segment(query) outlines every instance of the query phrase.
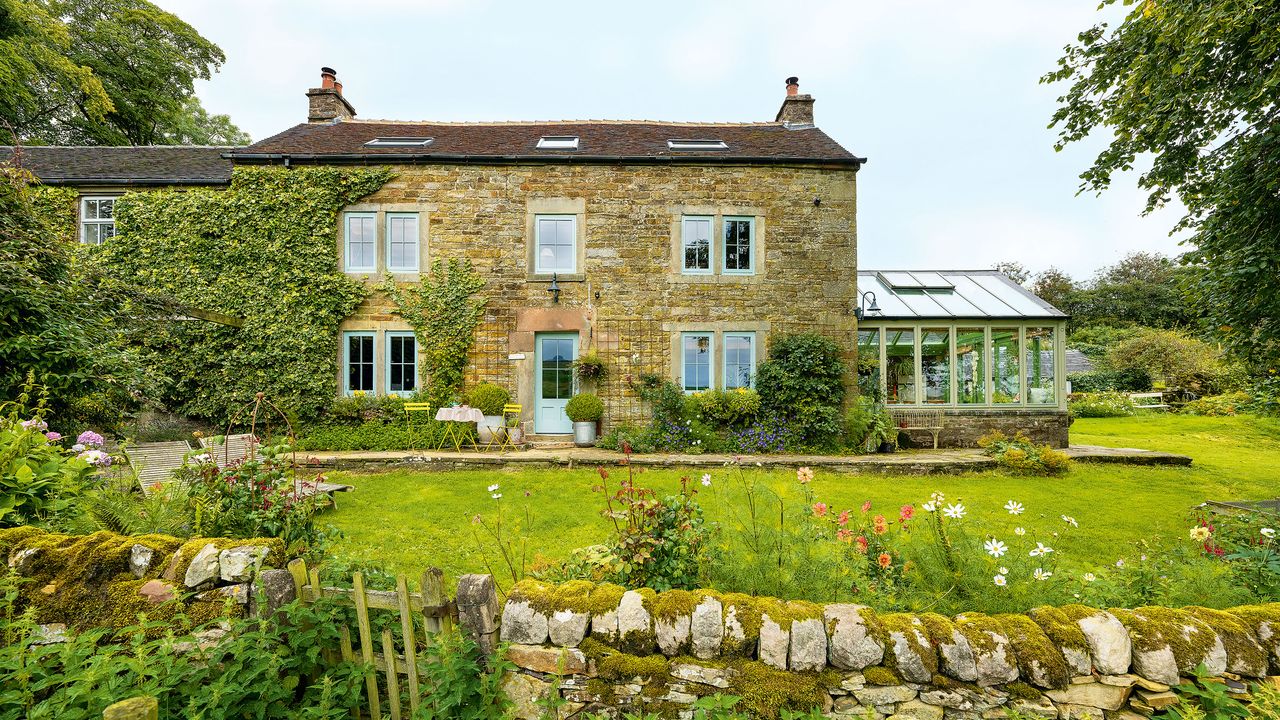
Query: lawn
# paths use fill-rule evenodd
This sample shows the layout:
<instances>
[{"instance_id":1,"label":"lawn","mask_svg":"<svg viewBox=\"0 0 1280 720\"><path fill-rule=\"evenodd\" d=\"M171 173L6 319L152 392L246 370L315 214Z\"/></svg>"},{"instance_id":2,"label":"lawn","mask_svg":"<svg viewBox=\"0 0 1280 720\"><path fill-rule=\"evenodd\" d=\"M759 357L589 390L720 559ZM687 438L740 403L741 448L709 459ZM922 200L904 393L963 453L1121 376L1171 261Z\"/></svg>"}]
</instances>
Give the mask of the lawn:
<instances>
[{"instance_id":1,"label":"lawn","mask_svg":"<svg viewBox=\"0 0 1280 720\"><path fill-rule=\"evenodd\" d=\"M1180 542L1186 537L1191 507L1207 499L1269 498L1277 495L1276 468L1280 466L1280 422L1249 417L1211 418L1162 415L1127 418L1078 420L1072 428L1073 443L1165 450L1190 455L1196 462L1190 468L1079 464L1064 478L1013 477L997 473L923 477L848 475L819 471L811 487L820 499L835 509L856 508L869 499L876 510L892 517L903 503L921 504L934 490L946 493L948 501L962 501L972 514L989 520L993 530L1020 525L1061 530L1055 542L1063 562L1110 563L1133 552L1133 542L1158 537L1161 542ZM591 488L601 483L595 467L580 469L430 472L407 470L370 474L336 473L334 479L354 485L357 491L342 496L339 509L327 517L345 533L336 553L415 576L428 566L439 566L449 575L486 571L486 559L500 576L504 570L491 539L477 536L472 518L479 513L494 521L499 507L509 526L512 516L531 513L530 554L546 559L561 559L572 549L603 541L609 527L600 514L604 496ZM710 520L723 519L741 498L733 491L732 468L713 469L710 489L697 484L700 500ZM677 490L682 475L700 473L650 469L638 475L638 483L668 493ZM781 492L799 493L793 471L769 471L768 478ZM1009 498L1025 504L1028 513L1015 519L1001 509ZM1079 520L1079 529L1069 529L1059 519L1063 514ZM625 468L610 467L612 484L625 474ZM492 499L486 487L498 483L501 500ZM748 465L746 472L765 473Z\"/></svg>"}]
</instances>

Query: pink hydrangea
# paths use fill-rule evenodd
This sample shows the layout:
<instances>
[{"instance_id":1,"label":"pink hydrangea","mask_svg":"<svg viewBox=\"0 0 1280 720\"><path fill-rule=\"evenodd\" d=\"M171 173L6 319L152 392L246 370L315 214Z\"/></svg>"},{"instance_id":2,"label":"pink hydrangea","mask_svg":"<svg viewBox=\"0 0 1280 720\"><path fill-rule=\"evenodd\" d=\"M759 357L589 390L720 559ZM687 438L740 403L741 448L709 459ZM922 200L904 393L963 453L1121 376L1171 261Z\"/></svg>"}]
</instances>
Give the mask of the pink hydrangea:
<instances>
[{"instance_id":1,"label":"pink hydrangea","mask_svg":"<svg viewBox=\"0 0 1280 720\"><path fill-rule=\"evenodd\" d=\"M101 450L91 449L80 453L77 457L92 465L99 467L107 467L111 465L111 456Z\"/></svg>"},{"instance_id":2,"label":"pink hydrangea","mask_svg":"<svg viewBox=\"0 0 1280 720\"><path fill-rule=\"evenodd\" d=\"M42 418L34 418L32 419L21 422L21 427L26 430L34 430L40 432L47 430L47 424Z\"/></svg>"},{"instance_id":3,"label":"pink hydrangea","mask_svg":"<svg viewBox=\"0 0 1280 720\"><path fill-rule=\"evenodd\" d=\"M99 434L91 430L87 430L78 435L77 442L88 447L102 447L104 444L104 438Z\"/></svg>"},{"instance_id":4,"label":"pink hydrangea","mask_svg":"<svg viewBox=\"0 0 1280 720\"><path fill-rule=\"evenodd\" d=\"M57 442L62 439L62 435L55 431L50 431L45 433L47 440L51 442Z\"/></svg>"}]
</instances>

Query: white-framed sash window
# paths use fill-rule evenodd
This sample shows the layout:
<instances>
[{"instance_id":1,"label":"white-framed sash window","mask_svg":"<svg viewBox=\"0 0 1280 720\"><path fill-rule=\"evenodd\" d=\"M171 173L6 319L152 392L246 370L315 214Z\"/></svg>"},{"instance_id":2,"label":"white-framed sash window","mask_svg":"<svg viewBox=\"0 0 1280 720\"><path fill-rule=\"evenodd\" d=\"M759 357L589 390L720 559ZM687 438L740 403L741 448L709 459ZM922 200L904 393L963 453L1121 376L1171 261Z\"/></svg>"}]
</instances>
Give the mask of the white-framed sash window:
<instances>
[{"instance_id":1,"label":"white-framed sash window","mask_svg":"<svg viewBox=\"0 0 1280 720\"><path fill-rule=\"evenodd\" d=\"M419 214L411 212L387 212L386 217L386 227L385 231L387 244L386 257L387 270L391 272L418 272L420 268L419 253Z\"/></svg>"},{"instance_id":2,"label":"white-framed sash window","mask_svg":"<svg viewBox=\"0 0 1280 720\"><path fill-rule=\"evenodd\" d=\"M573 215L536 215L535 220L535 273L562 273L571 274L577 272L577 236L576 227L577 217Z\"/></svg>"},{"instance_id":3,"label":"white-framed sash window","mask_svg":"<svg viewBox=\"0 0 1280 720\"><path fill-rule=\"evenodd\" d=\"M116 234L114 207L117 198L104 196L81 197L80 206L80 221L81 225L80 238L81 243L91 245L99 245L112 237Z\"/></svg>"},{"instance_id":4,"label":"white-framed sash window","mask_svg":"<svg viewBox=\"0 0 1280 720\"><path fill-rule=\"evenodd\" d=\"M345 256L345 271L350 272L377 272L376 212L349 212L344 214Z\"/></svg>"}]
</instances>

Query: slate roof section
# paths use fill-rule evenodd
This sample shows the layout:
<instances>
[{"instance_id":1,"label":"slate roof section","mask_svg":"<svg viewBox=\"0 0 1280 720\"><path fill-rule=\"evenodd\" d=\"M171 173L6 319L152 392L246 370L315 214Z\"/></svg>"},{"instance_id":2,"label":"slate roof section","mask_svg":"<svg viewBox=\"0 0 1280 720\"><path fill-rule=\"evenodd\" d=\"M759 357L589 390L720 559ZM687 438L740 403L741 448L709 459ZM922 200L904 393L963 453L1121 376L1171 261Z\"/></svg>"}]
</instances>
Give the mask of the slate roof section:
<instances>
[{"instance_id":1,"label":"slate roof section","mask_svg":"<svg viewBox=\"0 0 1280 720\"><path fill-rule=\"evenodd\" d=\"M21 150L21 165L45 183L55 185L104 186L226 185L231 179L231 161L222 156L234 147L220 146L23 146ZM0 146L0 161L10 161L14 152L13 146Z\"/></svg>"},{"instance_id":2,"label":"slate roof section","mask_svg":"<svg viewBox=\"0 0 1280 720\"><path fill-rule=\"evenodd\" d=\"M284 160L308 162L462 162L495 163L515 161L561 163L584 162L633 162L702 164L815 163L856 166L864 162L814 126L788 126L781 123L675 123L648 121L593 121L446 123L350 120L329 123L301 124L229 154L237 162L275 162ZM723 140L727 149L703 151L676 151L668 148L668 139ZM365 144L378 137L433 137L431 144L418 147L370 147ZM580 140L577 150L538 150L537 143L542 136L578 136Z\"/></svg>"},{"instance_id":3,"label":"slate roof section","mask_svg":"<svg viewBox=\"0 0 1280 720\"><path fill-rule=\"evenodd\" d=\"M857 282L859 294L869 291L874 293L881 312L864 318L863 322L874 324L874 320L949 319L1065 319L1067 315L1038 297L1000 272L993 270L962 271L956 270L922 271L887 271L863 270L858 272ZM905 289L890 287L884 277L901 274L940 275L954 287L950 289Z\"/></svg>"}]
</instances>

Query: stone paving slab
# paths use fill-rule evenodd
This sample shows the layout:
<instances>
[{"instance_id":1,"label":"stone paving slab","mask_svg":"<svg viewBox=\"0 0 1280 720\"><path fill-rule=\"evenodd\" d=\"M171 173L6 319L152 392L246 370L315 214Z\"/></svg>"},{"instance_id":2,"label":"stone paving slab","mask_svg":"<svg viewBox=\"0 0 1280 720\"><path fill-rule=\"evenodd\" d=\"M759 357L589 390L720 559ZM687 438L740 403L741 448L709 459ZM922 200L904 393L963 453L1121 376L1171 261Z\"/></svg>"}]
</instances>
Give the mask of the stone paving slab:
<instances>
[{"instance_id":1,"label":"stone paving slab","mask_svg":"<svg viewBox=\"0 0 1280 720\"><path fill-rule=\"evenodd\" d=\"M352 451L312 452L301 454L302 461L314 466L346 470L376 470L397 467L413 467L428 470L472 469L490 467L532 467L615 466L623 460L621 453L593 448L558 448L517 451ZM851 455L770 455L742 456L739 462L748 466L792 468L806 466L841 472L865 474L949 474L993 469L996 463L977 449L944 449L940 450L910 450L887 454ZM1073 459L1083 462L1111 462L1153 465L1191 465L1190 457L1154 451L1093 446L1073 446L1066 451ZM719 468L735 461L735 456L724 454L631 454L630 461L633 465L651 467Z\"/></svg>"}]
</instances>

